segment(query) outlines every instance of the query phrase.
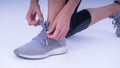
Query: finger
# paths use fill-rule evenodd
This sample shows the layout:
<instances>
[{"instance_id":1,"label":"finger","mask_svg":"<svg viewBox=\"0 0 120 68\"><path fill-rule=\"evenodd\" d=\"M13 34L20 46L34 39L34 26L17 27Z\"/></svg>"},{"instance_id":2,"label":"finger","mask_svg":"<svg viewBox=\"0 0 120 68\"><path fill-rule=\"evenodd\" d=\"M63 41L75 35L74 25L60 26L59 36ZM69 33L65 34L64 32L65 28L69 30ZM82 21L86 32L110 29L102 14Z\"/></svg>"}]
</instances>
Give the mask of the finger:
<instances>
[{"instance_id":1,"label":"finger","mask_svg":"<svg viewBox=\"0 0 120 68\"><path fill-rule=\"evenodd\" d=\"M53 34L54 31L55 33L55 28L56 28L55 24L56 23L52 24L50 28L47 32L47 34Z\"/></svg>"},{"instance_id":2,"label":"finger","mask_svg":"<svg viewBox=\"0 0 120 68\"><path fill-rule=\"evenodd\" d=\"M34 25L35 23L35 15L32 15L28 14L26 18L28 22L29 25Z\"/></svg>"},{"instance_id":3,"label":"finger","mask_svg":"<svg viewBox=\"0 0 120 68\"><path fill-rule=\"evenodd\" d=\"M61 36L64 34L64 30L61 30L59 34L60 35L58 35L56 40L60 40Z\"/></svg>"},{"instance_id":4,"label":"finger","mask_svg":"<svg viewBox=\"0 0 120 68\"><path fill-rule=\"evenodd\" d=\"M68 33L64 33L60 38L59 40L61 40L65 38L67 34Z\"/></svg>"},{"instance_id":5,"label":"finger","mask_svg":"<svg viewBox=\"0 0 120 68\"><path fill-rule=\"evenodd\" d=\"M27 14L26 19L28 22L29 24L32 20L32 19L30 15L28 15Z\"/></svg>"},{"instance_id":6,"label":"finger","mask_svg":"<svg viewBox=\"0 0 120 68\"><path fill-rule=\"evenodd\" d=\"M66 36L69 30L69 29L66 28L66 29L59 39L60 40L64 39Z\"/></svg>"},{"instance_id":7,"label":"finger","mask_svg":"<svg viewBox=\"0 0 120 68\"><path fill-rule=\"evenodd\" d=\"M29 25L34 25L35 26L39 25L40 19L35 20L37 19L35 19L36 15L37 14L33 15L28 15L26 18L28 22Z\"/></svg>"},{"instance_id":8,"label":"finger","mask_svg":"<svg viewBox=\"0 0 120 68\"><path fill-rule=\"evenodd\" d=\"M31 25L37 26L38 25L39 25L40 20L39 19L37 20L33 20Z\"/></svg>"},{"instance_id":9,"label":"finger","mask_svg":"<svg viewBox=\"0 0 120 68\"><path fill-rule=\"evenodd\" d=\"M59 30L56 29L55 32L49 37L55 40L57 40L57 38L59 34Z\"/></svg>"},{"instance_id":10,"label":"finger","mask_svg":"<svg viewBox=\"0 0 120 68\"><path fill-rule=\"evenodd\" d=\"M39 18L38 19L34 19L32 24L35 26L40 25L40 21L41 22Z\"/></svg>"},{"instance_id":11,"label":"finger","mask_svg":"<svg viewBox=\"0 0 120 68\"><path fill-rule=\"evenodd\" d=\"M43 15L40 8L40 5L38 5L38 10L37 11L38 17L40 20L41 22L43 19Z\"/></svg>"}]
</instances>

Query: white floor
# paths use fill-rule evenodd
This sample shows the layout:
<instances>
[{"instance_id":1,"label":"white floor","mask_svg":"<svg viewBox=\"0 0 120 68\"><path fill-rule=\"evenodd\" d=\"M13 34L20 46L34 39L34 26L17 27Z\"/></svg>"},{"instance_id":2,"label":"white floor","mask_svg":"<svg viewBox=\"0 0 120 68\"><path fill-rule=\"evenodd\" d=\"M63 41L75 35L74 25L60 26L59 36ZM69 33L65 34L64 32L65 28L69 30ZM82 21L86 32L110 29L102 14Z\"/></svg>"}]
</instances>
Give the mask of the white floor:
<instances>
[{"instance_id":1,"label":"white floor","mask_svg":"<svg viewBox=\"0 0 120 68\"><path fill-rule=\"evenodd\" d=\"M27 22L25 19L25 15L26 15L29 4L29 0L0 0L0 68L120 68L120 38L116 37L114 33L116 31L113 29L113 25L111 24L112 20L107 18L99 22L95 25L81 32L80 32L72 37L67 39L67 43L68 53L64 55L57 56L51 57L41 60L27 60L16 57L13 53L13 50L19 46L20 46L28 42L40 32L41 28L40 26L36 27L30 26L28 26ZM113 0L83 0L81 7L79 7L80 10L84 8L100 6L106 5L112 3ZM46 0L43 1L45 2L42 2L42 10L44 13L45 19L46 17L46 11L47 11L44 6L44 5L48 4L46 2Z\"/></svg>"}]
</instances>

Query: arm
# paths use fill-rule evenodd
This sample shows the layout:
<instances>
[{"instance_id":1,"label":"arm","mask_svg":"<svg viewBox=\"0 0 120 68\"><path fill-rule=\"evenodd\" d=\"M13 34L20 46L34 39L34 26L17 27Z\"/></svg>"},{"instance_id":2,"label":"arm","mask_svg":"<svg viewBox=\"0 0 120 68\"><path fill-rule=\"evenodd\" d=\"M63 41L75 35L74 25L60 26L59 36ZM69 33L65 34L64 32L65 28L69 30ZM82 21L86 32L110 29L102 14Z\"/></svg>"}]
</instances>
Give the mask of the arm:
<instances>
[{"instance_id":1,"label":"arm","mask_svg":"<svg viewBox=\"0 0 120 68\"><path fill-rule=\"evenodd\" d=\"M70 17L71 17L74 11L78 4L79 4L80 0L69 0L68 2L64 7L61 12L67 13L66 14Z\"/></svg>"},{"instance_id":2,"label":"arm","mask_svg":"<svg viewBox=\"0 0 120 68\"><path fill-rule=\"evenodd\" d=\"M81 0L69 0L68 2L63 8L60 12L60 14L59 12L55 19L52 25L51 27L50 25L50 28L48 32L47 31L47 36L50 38L57 40L61 40L61 39L65 38L65 37L67 34L69 30L69 26L71 17L75 9L80 1Z\"/></svg>"},{"instance_id":3,"label":"arm","mask_svg":"<svg viewBox=\"0 0 120 68\"><path fill-rule=\"evenodd\" d=\"M42 12L41 12L39 4L38 5L39 0L31 0L30 2L30 6L26 16L27 22L28 20L29 25L34 25L35 26L39 25L39 22L43 19ZM35 19L38 14L38 19L37 20Z\"/></svg>"}]
</instances>

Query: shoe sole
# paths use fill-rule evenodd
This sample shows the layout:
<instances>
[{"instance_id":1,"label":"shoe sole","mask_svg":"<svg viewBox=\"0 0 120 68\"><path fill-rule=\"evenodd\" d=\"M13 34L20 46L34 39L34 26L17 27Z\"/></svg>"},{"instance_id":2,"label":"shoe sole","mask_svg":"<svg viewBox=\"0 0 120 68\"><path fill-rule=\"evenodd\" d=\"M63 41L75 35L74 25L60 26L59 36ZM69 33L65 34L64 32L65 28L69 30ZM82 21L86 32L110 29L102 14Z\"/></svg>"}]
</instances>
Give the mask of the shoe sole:
<instances>
[{"instance_id":1,"label":"shoe sole","mask_svg":"<svg viewBox=\"0 0 120 68\"><path fill-rule=\"evenodd\" d=\"M52 56L65 54L67 51L66 47L60 47L62 48L58 48L51 51L43 55L36 55L32 56L34 55L29 55L17 54L16 55L22 58L27 59L33 60L42 59Z\"/></svg>"}]
</instances>

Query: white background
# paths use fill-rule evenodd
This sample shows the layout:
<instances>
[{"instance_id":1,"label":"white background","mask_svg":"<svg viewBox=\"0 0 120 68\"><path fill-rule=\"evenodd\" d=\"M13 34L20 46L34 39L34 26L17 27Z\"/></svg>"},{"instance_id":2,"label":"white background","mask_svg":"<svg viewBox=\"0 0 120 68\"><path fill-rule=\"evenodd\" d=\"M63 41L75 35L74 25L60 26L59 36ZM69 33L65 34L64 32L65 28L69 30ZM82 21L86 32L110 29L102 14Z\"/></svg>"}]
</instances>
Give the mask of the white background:
<instances>
[{"instance_id":1,"label":"white background","mask_svg":"<svg viewBox=\"0 0 120 68\"><path fill-rule=\"evenodd\" d=\"M13 53L13 50L18 47L28 42L40 32L41 28L40 26L36 27L30 26L28 25L26 20L25 19L26 14L29 6L29 0L0 0L0 68L120 68L120 38L116 37L115 33L115 29L113 29L113 25L111 24L112 20L108 18L98 22L98 23L91 27L83 31L78 33L70 38L67 39L67 43L68 53L64 55L57 56L53 56L42 60L27 60L16 57ZM79 10L86 8L96 7L103 6L109 4L110 4L114 1L112 0L83 0L82 4L80 5ZM41 0L41 8L43 12L45 18L46 20L47 14L47 4L46 0Z\"/></svg>"}]
</instances>

